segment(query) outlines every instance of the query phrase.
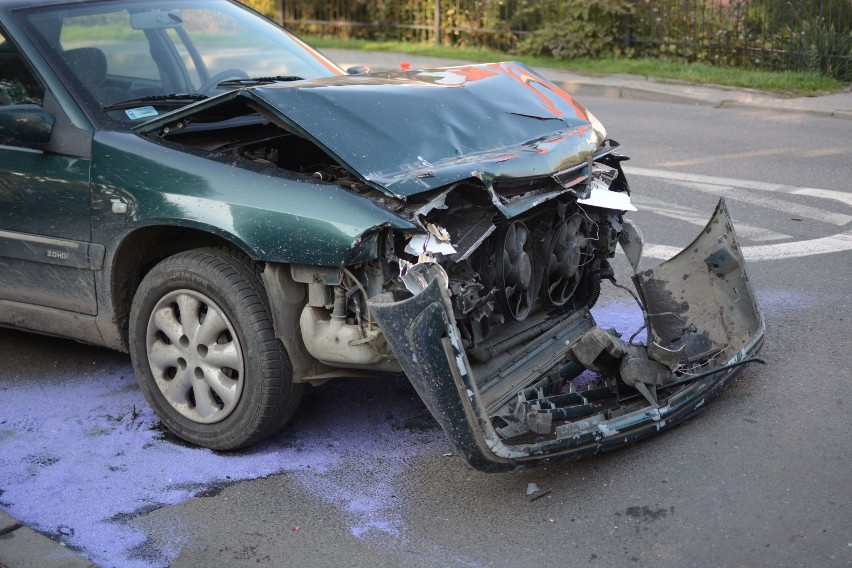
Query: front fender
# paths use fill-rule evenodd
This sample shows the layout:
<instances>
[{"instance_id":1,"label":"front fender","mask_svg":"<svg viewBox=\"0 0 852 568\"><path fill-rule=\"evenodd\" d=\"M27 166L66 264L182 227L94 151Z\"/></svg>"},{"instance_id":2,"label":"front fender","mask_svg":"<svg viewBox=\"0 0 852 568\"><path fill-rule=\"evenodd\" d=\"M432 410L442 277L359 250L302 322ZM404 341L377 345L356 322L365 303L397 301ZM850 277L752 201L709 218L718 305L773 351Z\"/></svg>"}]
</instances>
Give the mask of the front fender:
<instances>
[{"instance_id":1,"label":"front fender","mask_svg":"<svg viewBox=\"0 0 852 568\"><path fill-rule=\"evenodd\" d=\"M325 266L345 266L374 258L376 254L370 237L385 227L400 230L414 230L414 225L368 198L353 194L338 186L292 172L147 138L132 133L98 132L93 146L94 230L105 241L112 235L150 225L180 226L207 231L237 243L253 258L260 261ZM125 208L125 213L116 213L111 209L114 202Z\"/></svg>"}]
</instances>

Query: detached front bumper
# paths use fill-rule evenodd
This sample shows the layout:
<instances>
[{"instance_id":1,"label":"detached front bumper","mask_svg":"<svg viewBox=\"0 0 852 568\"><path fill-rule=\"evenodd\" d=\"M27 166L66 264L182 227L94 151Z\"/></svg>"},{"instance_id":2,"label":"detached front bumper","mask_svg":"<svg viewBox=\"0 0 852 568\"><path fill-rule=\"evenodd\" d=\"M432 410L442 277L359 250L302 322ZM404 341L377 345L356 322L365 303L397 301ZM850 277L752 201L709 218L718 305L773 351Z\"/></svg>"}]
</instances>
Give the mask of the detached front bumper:
<instances>
[{"instance_id":1,"label":"detached front bumper","mask_svg":"<svg viewBox=\"0 0 852 568\"><path fill-rule=\"evenodd\" d=\"M670 260L633 278L643 302L650 346L632 345L599 328L587 310L536 323L534 328L547 330L487 364L472 364L464 352L455 322L445 274L438 264L420 265L420 289L411 297L395 303L371 303L371 307L400 364L455 448L476 468L485 471L501 471L568 460L623 446L672 426L692 414L739 372L741 363L759 352L764 336L764 322L747 275L745 265L725 203L721 201L706 228L692 244ZM600 373L604 385L594 388L577 388L577 376L588 368Z\"/></svg>"}]
</instances>

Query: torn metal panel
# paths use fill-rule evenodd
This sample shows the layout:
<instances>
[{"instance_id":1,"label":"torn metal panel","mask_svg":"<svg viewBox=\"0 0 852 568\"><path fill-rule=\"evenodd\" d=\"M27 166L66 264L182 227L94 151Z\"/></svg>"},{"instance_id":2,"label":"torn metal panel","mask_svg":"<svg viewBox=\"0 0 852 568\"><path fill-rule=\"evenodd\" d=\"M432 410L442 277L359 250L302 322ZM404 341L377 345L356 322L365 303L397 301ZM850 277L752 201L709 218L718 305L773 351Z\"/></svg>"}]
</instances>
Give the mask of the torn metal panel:
<instances>
[{"instance_id":1,"label":"torn metal panel","mask_svg":"<svg viewBox=\"0 0 852 568\"><path fill-rule=\"evenodd\" d=\"M480 172L474 172L474 175L482 179L494 205L506 218L511 219L541 204L555 199L563 195L568 194L572 190L563 188L551 189L539 189L533 190L527 193L509 198L504 198L495 190L493 182L493 176Z\"/></svg>"},{"instance_id":2,"label":"torn metal panel","mask_svg":"<svg viewBox=\"0 0 852 568\"><path fill-rule=\"evenodd\" d=\"M613 191L593 181L591 185L591 194L589 198L583 199L578 199L577 203L586 206L590 206L623 211L637 211L636 207L632 205L629 194Z\"/></svg>"},{"instance_id":3,"label":"torn metal panel","mask_svg":"<svg viewBox=\"0 0 852 568\"><path fill-rule=\"evenodd\" d=\"M629 191L615 191L611 189L620 172L619 168L606 165L599 162L594 162L592 168L591 181L589 185L589 195L580 197L576 202L582 205L622 211L636 211L630 200Z\"/></svg>"},{"instance_id":4,"label":"torn metal panel","mask_svg":"<svg viewBox=\"0 0 852 568\"><path fill-rule=\"evenodd\" d=\"M724 199L721 198L711 219L699 237L674 258L656 267L637 274L634 278L647 312L649 341L671 349L684 349L682 364L687 370L700 364L727 360L737 353L759 332L762 336L763 321Z\"/></svg>"},{"instance_id":5,"label":"torn metal panel","mask_svg":"<svg viewBox=\"0 0 852 568\"><path fill-rule=\"evenodd\" d=\"M408 244L405 249L405 252L417 256L427 254L433 255L437 254L448 255L453 255L457 252L455 247L447 240L443 240L429 233L415 235L410 239Z\"/></svg>"},{"instance_id":6,"label":"torn metal panel","mask_svg":"<svg viewBox=\"0 0 852 568\"><path fill-rule=\"evenodd\" d=\"M640 261L644 246L644 240L641 232L637 226L632 223L629 219L623 218L621 222L621 230L618 236L618 241L627 258L630 263L634 273L638 271Z\"/></svg>"},{"instance_id":7,"label":"torn metal panel","mask_svg":"<svg viewBox=\"0 0 852 568\"><path fill-rule=\"evenodd\" d=\"M369 304L399 362L457 450L477 469L493 471L551 463L620 447L678 423L715 395L762 346L764 327L724 203L720 203L706 230L683 253L636 278L647 305L652 347L627 343L614 333L600 329L586 310L554 316L554 324L534 323L530 341L495 351L494 358L479 362L471 360L460 342L445 272L435 263L416 264L408 273L410 297L399 301ZM578 375L584 368L597 370L602 377L580 389ZM697 289L689 292L683 281L696 279Z\"/></svg>"}]
</instances>

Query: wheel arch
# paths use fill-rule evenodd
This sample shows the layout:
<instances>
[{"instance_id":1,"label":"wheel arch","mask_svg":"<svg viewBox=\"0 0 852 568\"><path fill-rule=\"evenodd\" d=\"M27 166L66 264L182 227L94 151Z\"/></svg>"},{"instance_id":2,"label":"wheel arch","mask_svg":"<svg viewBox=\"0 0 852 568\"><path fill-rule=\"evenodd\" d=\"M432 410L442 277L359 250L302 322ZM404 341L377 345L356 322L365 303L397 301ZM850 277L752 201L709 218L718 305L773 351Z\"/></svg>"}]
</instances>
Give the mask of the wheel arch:
<instances>
[{"instance_id":1,"label":"wheel arch","mask_svg":"<svg viewBox=\"0 0 852 568\"><path fill-rule=\"evenodd\" d=\"M166 225L148 225L137 229L125 236L118 245L112 258L111 267L108 279L110 308L117 333L117 340L124 351L128 350L128 330L130 310L134 295L140 283L149 270L163 259L178 253L203 247L222 247L240 250L254 260L257 260L250 249L241 242L228 239L209 230L193 227Z\"/></svg>"}]
</instances>

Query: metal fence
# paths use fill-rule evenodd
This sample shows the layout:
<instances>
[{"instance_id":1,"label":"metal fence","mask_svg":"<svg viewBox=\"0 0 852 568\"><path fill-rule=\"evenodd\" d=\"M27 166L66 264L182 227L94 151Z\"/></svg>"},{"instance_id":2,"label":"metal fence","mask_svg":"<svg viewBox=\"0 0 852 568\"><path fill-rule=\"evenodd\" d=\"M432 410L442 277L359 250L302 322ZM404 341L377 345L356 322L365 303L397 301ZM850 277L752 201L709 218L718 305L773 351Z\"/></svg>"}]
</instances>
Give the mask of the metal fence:
<instances>
[{"instance_id":1,"label":"metal fence","mask_svg":"<svg viewBox=\"0 0 852 568\"><path fill-rule=\"evenodd\" d=\"M713 63L741 67L816 72L852 81L852 0L705 0L656 2L652 0L641 0L641 9L633 11L625 28L626 40L638 55L669 55L688 61L706 60Z\"/></svg>"},{"instance_id":2,"label":"metal fence","mask_svg":"<svg viewBox=\"0 0 852 568\"><path fill-rule=\"evenodd\" d=\"M536 45L535 38L547 33L551 41L557 41L561 29L576 29L577 19L582 19L583 28L606 25L616 30L616 37L606 36L611 51L620 55L656 57L686 61L706 61L723 65L781 70L814 71L852 81L852 0L323 0L272 0L265 11L264 0L245 0L251 5L275 16L289 28L302 35L348 39L397 40L484 47L520 52Z\"/></svg>"}]
</instances>

